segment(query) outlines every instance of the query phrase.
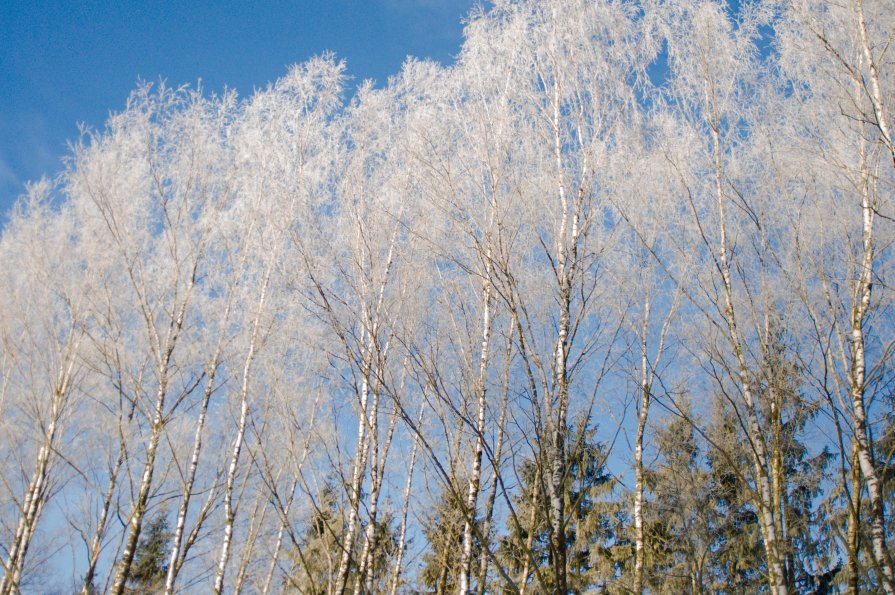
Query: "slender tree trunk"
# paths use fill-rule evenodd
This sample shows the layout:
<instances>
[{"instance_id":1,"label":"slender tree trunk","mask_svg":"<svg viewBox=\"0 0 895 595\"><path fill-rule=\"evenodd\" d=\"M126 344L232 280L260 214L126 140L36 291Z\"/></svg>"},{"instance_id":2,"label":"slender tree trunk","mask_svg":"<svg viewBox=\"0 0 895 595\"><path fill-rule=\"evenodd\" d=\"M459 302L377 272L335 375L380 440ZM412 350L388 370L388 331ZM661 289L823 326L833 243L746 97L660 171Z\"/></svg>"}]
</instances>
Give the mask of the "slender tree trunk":
<instances>
[{"instance_id":1,"label":"slender tree trunk","mask_svg":"<svg viewBox=\"0 0 895 595\"><path fill-rule=\"evenodd\" d=\"M770 407L772 438L772 450L771 457L773 498L771 511L774 518L776 532L780 546L781 563L783 568L783 581L787 588L794 588L791 572L792 568L787 533L788 526L786 522L787 498L787 480L784 472L783 429L782 413L784 404L781 387L777 386L776 371L772 367L769 371L769 395L771 400Z\"/></svg>"},{"instance_id":2,"label":"slender tree trunk","mask_svg":"<svg viewBox=\"0 0 895 595\"><path fill-rule=\"evenodd\" d=\"M527 537L525 545L526 551L531 552L533 547L533 542L535 530L537 507L539 505L537 487L533 491L530 516L528 526ZM528 580L531 573L530 564L532 557L526 554L519 582L520 588L520 595L524 595L526 591Z\"/></svg>"},{"instance_id":3,"label":"slender tree trunk","mask_svg":"<svg viewBox=\"0 0 895 595\"><path fill-rule=\"evenodd\" d=\"M219 468L216 472L211 489L209 489L204 503L197 513L195 522L188 535L184 536L180 554L176 561L177 567L176 574L178 574L187 559L190 550L196 542L200 534L201 529L208 518L217 499L217 493L218 486L223 475L223 468Z\"/></svg>"},{"instance_id":4,"label":"slender tree trunk","mask_svg":"<svg viewBox=\"0 0 895 595\"><path fill-rule=\"evenodd\" d=\"M492 519L499 483L506 418L509 401L510 373L513 333L515 326L515 321L511 321L510 327L510 335L507 341L506 360L504 371L503 388L504 393L500 417L498 423L496 442L493 461L494 477L485 512L482 533L484 541L478 576L478 595L484 595L490 557L489 555Z\"/></svg>"},{"instance_id":5,"label":"slender tree trunk","mask_svg":"<svg viewBox=\"0 0 895 595\"><path fill-rule=\"evenodd\" d=\"M286 529L289 522L289 512L294 499L294 493L298 486L298 477L293 480L289 494L289 498L282 512L282 517L275 542L274 550L271 557L271 561L262 588L262 594L266 595L270 589L282 546L283 538ZM304 455L307 451L307 446ZM303 465L304 456L302 462Z\"/></svg>"},{"instance_id":6,"label":"slender tree trunk","mask_svg":"<svg viewBox=\"0 0 895 595\"><path fill-rule=\"evenodd\" d=\"M124 451L120 450L112 470L105 494L103 504L91 544L88 556L88 567L85 573L82 589L81 591L82 595L92 595L94 588L93 582L95 578L96 568L102 546L102 542L108 517L109 512L117 483L117 476L124 459Z\"/></svg>"},{"instance_id":7,"label":"slender tree trunk","mask_svg":"<svg viewBox=\"0 0 895 595\"><path fill-rule=\"evenodd\" d=\"M288 531L294 545L296 541L289 517L290 510L295 499L295 494L302 476L302 471L310 451L311 433L307 432L304 437L304 441L301 454L293 471L293 478L285 505L282 505L282 501L275 491L272 495L277 508L281 515L279 529L277 535L276 543L262 591L266 595L270 590L281 550L284 533ZM314 426L319 404L320 397L319 392L312 406L312 412L307 421L308 427ZM300 549L298 552L299 558L303 560ZM265 453L262 449L261 455L266 460ZM265 462L265 467L270 470L270 465ZM276 486L275 482L271 482L271 486Z\"/></svg>"},{"instance_id":8,"label":"slender tree trunk","mask_svg":"<svg viewBox=\"0 0 895 595\"><path fill-rule=\"evenodd\" d=\"M863 9L863 0L855 0L856 17L861 41L861 50L869 71L869 87L864 80L859 81L864 88L868 89L868 94L872 104L873 118L867 120L874 122L880 134L881 140L892 160L893 167L895 164L895 139L889 126L883 94L880 84L878 67L868 40L865 15Z\"/></svg>"},{"instance_id":9,"label":"slender tree trunk","mask_svg":"<svg viewBox=\"0 0 895 595\"><path fill-rule=\"evenodd\" d=\"M270 592L270 589L282 546L283 538L286 527L286 521L281 521L277 534L274 547L271 557L271 559L261 592L264 595ZM288 507L287 505L286 513L288 514Z\"/></svg>"},{"instance_id":10,"label":"slender tree trunk","mask_svg":"<svg viewBox=\"0 0 895 595\"><path fill-rule=\"evenodd\" d=\"M80 338L72 337L63 355L63 364L58 373L50 403L49 419L43 435L42 443L37 455L35 466L24 497L20 516L12 544L9 548L2 581L0 581L0 595L18 591L26 556L44 506L49 487L51 463L52 456L56 450L60 422L69 397L76 363L75 358ZM72 327L69 332L74 333L76 328Z\"/></svg>"},{"instance_id":11,"label":"slender tree trunk","mask_svg":"<svg viewBox=\"0 0 895 595\"><path fill-rule=\"evenodd\" d=\"M186 478L184 482L174 533L172 537L169 565L165 583L165 595L169 595L173 593L177 576L182 565L179 560L182 553L182 544L187 516L198 469L203 442L202 438L210 399L214 390L214 383L222 354L224 338L231 308L232 300L228 299L219 330L219 339L208 370L208 376L203 395L195 431L192 452Z\"/></svg>"},{"instance_id":12,"label":"slender tree trunk","mask_svg":"<svg viewBox=\"0 0 895 595\"><path fill-rule=\"evenodd\" d=\"M478 495L480 486L483 454L486 412L486 383L492 322L492 305L490 271L490 250L487 259L487 277L483 283L484 309L482 316L482 333L481 350L476 391L477 395L477 417L471 475L469 479L465 507L465 515L458 587L458 594L463 595L469 594L471 588L470 581L473 543L473 525L475 521Z\"/></svg>"},{"instance_id":13,"label":"slender tree trunk","mask_svg":"<svg viewBox=\"0 0 895 595\"><path fill-rule=\"evenodd\" d=\"M121 595L130 576L131 567L141 533L143 519L145 515L153 480L155 460L161 436L165 426L165 408L172 357L183 326L191 294L196 282L199 261L198 257L193 263L189 281L175 318L169 324L163 348L155 327L155 322L146 303L146 297L142 298L144 314L149 331L154 340L156 351L156 368L159 379L152 422L150 439L146 452L146 457L137 497L130 515L129 529L121 559L118 565L111 592L115 595ZM133 279L134 287L141 296L146 296L137 281ZM132 280L133 275L129 268Z\"/></svg>"},{"instance_id":14,"label":"slender tree trunk","mask_svg":"<svg viewBox=\"0 0 895 595\"><path fill-rule=\"evenodd\" d=\"M82 595L92 595L97 563L101 552L103 539L109 514L117 485L118 475L125 459L126 451L126 443L123 427L119 419L119 451L112 469L110 475L104 498L103 504L94 534L89 553L88 568L85 574L82 589ZM134 415L136 408L136 399L130 401L130 408L124 426L129 425Z\"/></svg>"},{"instance_id":15,"label":"slender tree trunk","mask_svg":"<svg viewBox=\"0 0 895 595\"><path fill-rule=\"evenodd\" d=\"M391 236L382 281L378 289L378 295L375 308L371 309L364 303L361 322L367 326L365 342L361 359L362 363L362 381L359 399L358 424L358 439L356 445L354 467L349 494L350 505L349 514L335 585L335 594L343 595L347 587L349 571L354 548L356 535L360 521L360 504L362 487L365 478L370 439L366 431L369 423L368 402L374 362L377 356L377 343L380 324L380 314L384 300L386 287L390 276L398 230L396 226ZM360 235L362 224L358 221L358 231Z\"/></svg>"},{"instance_id":16,"label":"slender tree trunk","mask_svg":"<svg viewBox=\"0 0 895 595\"><path fill-rule=\"evenodd\" d=\"M249 531L249 536L244 545L240 562L234 582L233 592L236 594L242 593L248 574L248 569L252 558L254 547L263 528L268 509L265 505L265 491L259 490L257 494L255 504L252 513L250 517L251 521Z\"/></svg>"},{"instance_id":17,"label":"slender tree trunk","mask_svg":"<svg viewBox=\"0 0 895 595\"><path fill-rule=\"evenodd\" d=\"M390 595L396 595L399 586L403 557L406 546L407 522L412 486L412 481L419 444L419 439L415 434L407 476L407 480L405 488L401 514L401 523L397 550L390 591ZM422 416L425 409L425 400L420 409L420 413L417 420L417 428L419 428L422 420Z\"/></svg>"},{"instance_id":18,"label":"slender tree trunk","mask_svg":"<svg viewBox=\"0 0 895 595\"><path fill-rule=\"evenodd\" d=\"M879 569L881 587L889 594L895 593L895 578L886 542L883 500L879 476L871 455L871 448L868 432L864 399L865 383L865 353L864 330L865 318L870 306L874 257L874 244L873 229L874 213L869 194L868 182L865 176L862 188L862 213L863 217L862 244L862 261L855 289L855 298L852 312L850 341L851 361L850 387L854 428L854 440L870 506L871 551L875 562Z\"/></svg>"},{"instance_id":19,"label":"slender tree trunk","mask_svg":"<svg viewBox=\"0 0 895 595\"><path fill-rule=\"evenodd\" d=\"M567 546L565 532L564 486L566 470L566 453L565 444L567 428L568 396L568 373L567 366L569 333L571 324L571 287L577 261L578 222L581 193L575 206L570 230L569 219L569 203L563 178L564 172L562 154L560 100L559 82L555 80L552 91L552 117L553 147L558 196L561 210L561 219L556 241L557 253L556 273L558 284L559 319L556 344L553 358L554 368L553 372L555 408L548 395L548 427L552 429L549 447L549 479L547 483L549 500L550 544L555 590L564 593L567 589Z\"/></svg>"},{"instance_id":20,"label":"slender tree trunk","mask_svg":"<svg viewBox=\"0 0 895 595\"><path fill-rule=\"evenodd\" d=\"M219 595L223 590L226 571L229 560L235 521L237 510L233 502L233 494L246 428L248 423L249 407L248 398L250 374L257 347L260 324L265 304L268 286L273 267L271 263L267 268L260 290L256 314L252 324L252 330L247 354L244 363L242 375L242 384L240 392L240 415L237 428L237 435L234 441L226 483L224 498L225 518L224 533L214 585L214 594Z\"/></svg>"},{"instance_id":21,"label":"slender tree trunk","mask_svg":"<svg viewBox=\"0 0 895 595\"><path fill-rule=\"evenodd\" d=\"M565 445L567 426L568 392L568 382L566 366L568 333L570 326L570 317L569 313L570 297L569 286L561 287L561 300L562 308L560 313L559 330L555 358L555 387L557 394L556 416L552 419L553 431L551 446L551 466L548 484L550 501L551 535L553 557L554 589L564 593L567 589L567 548L565 532L565 517L564 486L566 470L566 456Z\"/></svg>"},{"instance_id":22,"label":"slender tree trunk","mask_svg":"<svg viewBox=\"0 0 895 595\"><path fill-rule=\"evenodd\" d=\"M788 595L774 513L773 496L771 482L768 475L769 461L767 456L765 443L758 420L751 381L736 318L733 298L731 274L728 259L727 226L725 216L725 202L722 186L722 175L721 152L719 136L719 125L713 120L711 127L715 160L715 189L719 215L720 246L718 248L718 265L722 278L725 303L725 316L729 338L737 361L740 385L744 400L747 417L746 429L751 449L758 493L758 510L765 550L767 555L769 579L771 590L777 595Z\"/></svg>"},{"instance_id":23,"label":"slender tree trunk","mask_svg":"<svg viewBox=\"0 0 895 595\"><path fill-rule=\"evenodd\" d=\"M38 520L41 514L46 495L50 455L53 449L52 443L55 439L57 420L53 419L47 429L47 434L39 451L34 471L24 499L24 504L15 535L12 547L10 548L2 583L0 583L0 593L4 594L18 592L25 557Z\"/></svg>"},{"instance_id":24,"label":"slender tree trunk","mask_svg":"<svg viewBox=\"0 0 895 595\"><path fill-rule=\"evenodd\" d=\"M369 517L365 533L364 542L358 573L355 584L355 595L360 595L362 588L365 593L373 592L373 564L376 524L378 520L378 504L381 494L381 488L391 443L398 416L398 406L396 401L389 421L387 434L381 456L379 455L378 426L379 391L377 391L372 405L370 434L371 440L371 481Z\"/></svg>"},{"instance_id":25,"label":"slender tree trunk","mask_svg":"<svg viewBox=\"0 0 895 595\"><path fill-rule=\"evenodd\" d=\"M177 576L181 567L178 563L180 556L187 515L197 472L202 445L202 436L210 398L213 388L213 384L216 374L217 362L215 358L205 389L196 426L193 449L186 479L184 483L174 533L172 539L168 571L166 575L165 590L166 595L172 594Z\"/></svg>"},{"instance_id":26,"label":"slender tree trunk","mask_svg":"<svg viewBox=\"0 0 895 595\"><path fill-rule=\"evenodd\" d=\"M368 557L372 555L372 547L375 536L375 527L378 510L378 500L380 481L378 463L379 452L378 427L378 413L380 392L376 389L373 394L373 400L370 408L368 433L370 444L371 475L368 514L368 520L364 532L364 542L358 562L358 570L355 578L354 595L360 595L365 575L368 570L367 565Z\"/></svg>"},{"instance_id":27,"label":"slender tree trunk","mask_svg":"<svg viewBox=\"0 0 895 595\"><path fill-rule=\"evenodd\" d=\"M362 486L366 470L368 446L367 429L367 403L369 396L369 364L365 363L360 393L358 423L358 435L355 454L354 466L349 494L349 517L342 545L342 551L335 583L335 593L342 595L346 588L354 544L354 538L359 520L359 510Z\"/></svg>"},{"instance_id":28,"label":"slender tree trunk","mask_svg":"<svg viewBox=\"0 0 895 595\"><path fill-rule=\"evenodd\" d=\"M860 536L859 529L861 520L860 516L862 487L860 466L857 445L853 440L851 461L852 467L852 493L848 501L847 547L848 551L849 591L853 595L859 595L860 571L858 563L858 556L860 548ZM847 486L843 486L847 494Z\"/></svg>"},{"instance_id":29,"label":"slender tree trunk","mask_svg":"<svg viewBox=\"0 0 895 595\"><path fill-rule=\"evenodd\" d=\"M634 502L635 546L634 591L635 595L640 595L643 590L644 545L643 510L644 489L643 470L643 442L650 401L650 393L651 389L649 379L647 345L647 336L650 314L650 302L648 297L644 303L644 317L641 332L641 371L640 385L641 399L635 447L635 483Z\"/></svg>"},{"instance_id":30,"label":"slender tree trunk","mask_svg":"<svg viewBox=\"0 0 895 595\"><path fill-rule=\"evenodd\" d=\"M146 457L137 497L130 516L129 529L128 535L112 588L112 593L120 595L124 592L126 583L130 576L131 567L140 536L153 479L155 460L161 436L164 426L164 409L167 390L167 364L170 360L170 355L173 351L173 343L169 343L169 349L165 359L166 361L165 369L160 380L156 398L156 405L152 423L150 441L147 447Z\"/></svg>"}]
</instances>

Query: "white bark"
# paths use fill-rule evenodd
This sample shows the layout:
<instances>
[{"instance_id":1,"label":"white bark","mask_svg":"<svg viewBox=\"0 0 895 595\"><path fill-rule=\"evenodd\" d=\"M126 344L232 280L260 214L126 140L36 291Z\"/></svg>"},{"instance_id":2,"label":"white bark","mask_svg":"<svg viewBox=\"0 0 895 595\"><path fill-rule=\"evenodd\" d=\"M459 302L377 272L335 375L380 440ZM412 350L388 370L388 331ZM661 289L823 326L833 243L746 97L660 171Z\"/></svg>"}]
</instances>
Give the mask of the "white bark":
<instances>
[{"instance_id":1,"label":"white bark","mask_svg":"<svg viewBox=\"0 0 895 595\"><path fill-rule=\"evenodd\" d=\"M111 470L100 514L89 551L88 568L84 576L84 581L82 589L82 595L91 595L97 565L101 551L109 515L117 486L118 475L126 457L126 446L125 427L129 425L134 415L136 407L136 401L132 399L128 414L123 420L119 418L119 447L118 454Z\"/></svg>"},{"instance_id":2,"label":"white bark","mask_svg":"<svg viewBox=\"0 0 895 595\"><path fill-rule=\"evenodd\" d=\"M770 588L778 595L784 595L788 593L779 538L773 513L775 509L772 489L769 477L769 464L764 437L758 419L752 386L735 312L730 266L728 258L727 223L725 216L725 199L722 187L722 161L717 118L710 124L714 155L714 181L719 219L718 223L719 241L717 257L723 285L724 301L724 313L730 344L737 361L740 385L747 415L746 430L752 453L759 501L757 505L761 529L768 560Z\"/></svg>"},{"instance_id":3,"label":"white bark","mask_svg":"<svg viewBox=\"0 0 895 595\"><path fill-rule=\"evenodd\" d=\"M643 590L643 573L645 541L643 523L643 505L644 491L643 468L643 442L651 395L650 378L651 374L648 368L647 335L649 327L650 311L651 304L648 295L644 301L644 310L640 341L641 353L640 373L640 391L641 401L639 409L638 422L634 456L635 460L635 485L633 511L635 530L635 544L634 591L635 595L640 595Z\"/></svg>"},{"instance_id":4,"label":"white bark","mask_svg":"<svg viewBox=\"0 0 895 595\"><path fill-rule=\"evenodd\" d=\"M872 555L879 569L881 585L887 594L895 593L895 572L886 539L883 499L878 472L873 462L869 440L864 399L865 377L865 341L864 332L865 318L871 304L875 244L874 237L874 207L871 203L869 184L870 172L865 172L863 178L861 203L862 215L862 256L855 294L851 324L851 386L852 412L854 423L854 439L857 444L857 452L870 503ZM877 66L869 45L863 9L863 0L856 0L855 5L863 55L870 73L870 85L869 94L877 127L895 166L895 145L889 129L879 81ZM866 158L862 153L862 160L866 168Z\"/></svg>"},{"instance_id":5,"label":"white bark","mask_svg":"<svg viewBox=\"0 0 895 595\"><path fill-rule=\"evenodd\" d=\"M483 595L486 588L486 580L490 558L491 547L490 542L493 516L496 498L501 480L501 465L503 452L507 413L509 404L510 376L513 336L515 328L515 321L510 321L510 334L507 340L505 355L503 398L497 430L496 443L492 464L494 476L485 511L482 533L484 553L481 557L478 579L478 595Z\"/></svg>"},{"instance_id":6,"label":"white bark","mask_svg":"<svg viewBox=\"0 0 895 595\"><path fill-rule=\"evenodd\" d=\"M862 255L858 277L855 287L850 339L851 363L849 377L855 442L861 470L867 489L867 493L870 504L871 538L871 549L874 560L879 568L881 585L887 593L895 593L895 577L886 541L883 499L878 472L872 459L867 425L864 399L865 379L865 350L864 329L866 313L870 307L874 258L874 242L873 231L874 213L865 176L862 192Z\"/></svg>"},{"instance_id":7,"label":"white bark","mask_svg":"<svg viewBox=\"0 0 895 595\"><path fill-rule=\"evenodd\" d=\"M377 381L383 371L379 368L379 361L381 313L385 297L385 291L390 279L398 230L397 227L391 235L381 282L379 286L375 307L369 308L365 303L362 314L362 322L365 326L365 342L362 349L361 358L362 364L358 414L358 431L352 480L349 492L349 517L342 546L342 551L335 583L335 593L342 595L347 587L348 576L357 532L360 521L360 503L361 491L365 478L371 439L370 434L373 430L368 402L371 390L374 390L374 402L378 403L379 392L378 387L371 387L371 381ZM362 222L358 221L357 233L361 235L366 232L362 229Z\"/></svg>"},{"instance_id":8,"label":"white bark","mask_svg":"<svg viewBox=\"0 0 895 595\"><path fill-rule=\"evenodd\" d=\"M222 354L225 326L229 320L229 316L231 303L228 301L220 326L218 343L208 368L207 379L196 425L192 453L181 495L181 500L175 525L175 529L171 542L171 547L168 570L165 582L165 595L171 595L174 591L175 582L183 563L182 553L182 546L187 516L197 474L202 446L206 418L209 404L214 388L214 383Z\"/></svg>"},{"instance_id":9,"label":"white bark","mask_svg":"<svg viewBox=\"0 0 895 595\"><path fill-rule=\"evenodd\" d=\"M465 507L465 518L462 539L462 545L458 591L460 595L469 594L471 587L470 582L473 540L473 523L475 522L481 478L486 415L486 385L492 322L491 260L490 248L486 257L487 266L485 279L483 283L483 305L481 350L476 391L477 399L477 411L471 475L469 479Z\"/></svg>"},{"instance_id":10,"label":"white bark","mask_svg":"<svg viewBox=\"0 0 895 595\"><path fill-rule=\"evenodd\" d=\"M150 438L146 451L146 456L137 496L129 516L129 530L122 555L117 567L115 579L111 591L116 595L120 595L124 592L126 583L129 578L131 566L141 532L143 519L145 515L155 469L155 461L159 444L166 420L166 399L168 395L168 386L171 361L184 321L190 294L195 284L196 266L194 265L184 299L180 305L175 319L170 322L164 345L164 351L156 354L156 364L159 381L154 406ZM150 330L154 333L154 322L149 318Z\"/></svg>"},{"instance_id":11,"label":"white bark","mask_svg":"<svg viewBox=\"0 0 895 595\"><path fill-rule=\"evenodd\" d=\"M390 590L390 595L397 595L402 569L403 557L406 549L407 521L411 498L413 477L419 445L418 437L414 435L413 445L407 475L407 479L405 487L401 515L401 523L399 532L398 547L396 555ZM420 413L417 418L417 422L416 427L419 428L422 420L423 413L425 410L425 398L420 408Z\"/></svg>"},{"instance_id":12,"label":"white bark","mask_svg":"<svg viewBox=\"0 0 895 595\"><path fill-rule=\"evenodd\" d=\"M26 556L46 499L51 459L57 446L57 433L63 412L69 397L75 364L74 354L77 349L77 340L71 347L67 364L60 372L60 377L51 400L50 418L38 453L34 471L24 498L24 503L12 546L7 557L3 579L0 583L0 593L4 594L18 591Z\"/></svg>"},{"instance_id":13,"label":"white bark","mask_svg":"<svg viewBox=\"0 0 895 595\"><path fill-rule=\"evenodd\" d=\"M234 504L234 491L249 415L249 394L250 374L258 346L261 321L264 311L273 264L268 264L262 280L246 356L243 363L242 382L240 392L240 414L237 426L237 434L234 440L228 470L224 495L224 506L225 522L224 531L214 585L214 594L219 595L223 590L226 571L230 556L237 508Z\"/></svg>"},{"instance_id":14,"label":"white bark","mask_svg":"<svg viewBox=\"0 0 895 595\"><path fill-rule=\"evenodd\" d=\"M346 587L354 542L354 538L359 520L359 513L361 490L366 470L368 446L369 442L367 436L367 403L369 395L369 371L364 369L360 394L358 431L353 472L349 495L349 501L350 507L348 520L335 585L335 592L341 595Z\"/></svg>"}]
</instances>

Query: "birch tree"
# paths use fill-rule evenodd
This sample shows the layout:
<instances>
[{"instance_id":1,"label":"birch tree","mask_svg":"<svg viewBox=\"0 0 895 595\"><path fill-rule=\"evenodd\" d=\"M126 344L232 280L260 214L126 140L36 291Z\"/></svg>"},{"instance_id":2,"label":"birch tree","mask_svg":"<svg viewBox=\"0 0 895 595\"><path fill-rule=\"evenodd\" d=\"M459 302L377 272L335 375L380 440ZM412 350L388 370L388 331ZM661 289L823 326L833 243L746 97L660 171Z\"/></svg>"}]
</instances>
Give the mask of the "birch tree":
<instances>
[{"instance_id":1,"label":"birch tree","mask_svg":"<svg viewBox=\"0 0 895 595\"><path fill-rule=\"evenodd\" d=\"M249 108L246 134L254 135L254 145L241 145L243 164L251 174L244 178L246 209L241 212L255 223L246 240L253 250L247 260L255 270L247 274L246 288L250 293L243 311L246 323L238 363L239 368L238 413L224 489L224 529L214 587L216 593L222 592L231 550L235 519L239 506L235 499L236 482L251 412L252 390L251 373L259 351L270 331L276 314L269 307L272 276L279 266L284 247L293 231L290 227L297 205L312 205L307 193L314 190L316 181L325 176L326 158L321 156L326 139L325 127L331 112L338 104L342 66L331 59L319 58L295 67L268 92L257 94ZM263 139L275 143L270 149L259 143Z\"/></svg>"},{"instance_id":2,"label":"birch tree","mask_svg":"<svg viewBox=\"0 0 895 595\"><path fill-rule=\"evenodd\" d=\"M819 175L815 181L801 176L803 192L813 199L800 210L812 213L799 223L799 288L814 323L824 334L818 334L821 387L845 413L855 459L869 502L872 558L880 587L889 594L895 590L892 557L885 529L885 508L878 469L874 462L873 429L874 371L887 366L890 327L880 323L892 300L887 287L887 251L892 231L887 218L892 212L891 196L895 163L892 138L893 66L886 49L893 39L892 3L858 1L829 7L803 1L789 8L780 27L781 63L798 96L799 115L793 114L787 125L797 127L798 165ZM854 482L850 504L853 510L862 487ZM819 234L827 241L818 243L806 234ZM852 564L853 589L857 588L856 571Z\"/></svg>"},{"instance_id":3,"label":"birch tree","mask_svg":"<svg viewBox=\"0 0 895 595\"><path fill-rule=\"evenodd\" d=\"M214 103L205 101L197 94L160 88L157 93L144 88L132 96L127 110L111 119L106 132L93 135L89 143L80 145L68 175L72 195L83 211L85 228L95 245L92 249L109 254L106 271L120 279L133 310L121 309L133 322L128 349L145 350L150 372L134 396L139 425L146 433L142 444L132 446L127 459L135 463L137 451L142 455L142 467L130 511L126 514L129 525L111 591L123 592L151 497L163 435L172 418L200 384L204 372L191 360L189 332L198 317L193 299L205 264L206 249L216 225L221 196L214 173L217 163L202 160L205 137L199 129L215 116Z\"/></svg>"},{"instance_id":4,"label":"birch tree","mask_svg":"<svg viewBox=\"0 0 895 595\"><path fill-rule=\"evenodd\" d=\"M537 139L513 156L526 178L523 203L533 217L525 221L530 230L518 238L511 268L501 268L497 274L506 306L517 325L518 348L528 380L524 389L533 403L537 449L543 449L549 520L551 589L567 589L566 515L562 488L566 480L567 433L570 411L587 409L587 394L593 398L602 375L599 368L591 369L588 387L575 387L575 374L585 368L600 343L601 332L614 332L600 321L601 308L607 307L600 276L602 252L612 245L611 223L600 219L606 198L609 157L618 146L623 122L631 115L632 90L628 85L638 67L647 61L647 52L623 2L560 7L521 3L499 6L492 16L501 26L502 41L509 50L500 57L512 64L513 106L517 120L513 131L523 139ZM574 39L589 39L586 45L577 44Z\"/></svg>"},{"instance_id":5,"label":"birch tree","mask_svg":"<svg viewBox=\"0 0 895 595\"><path fill-rule=\"evenodd\" d=\"M742 407L742 421L751 450L754 498L767 558L769 586L774 593L788 593L778 518L779 510L773 495L773 456L758 417L760 396L749 371L758 366L750 358L761 357L760 324L775 300L770 294L774 269L766 254L768 242L776 239L760 195L753 194L746 170L738 170L737 159L749 142L749 123L757 121L754 114L743 113L745 102L757 95L758 73L753 44L766 15L754 7L741 11L735 31L729 14L718 4L707 2L689 6L676 3L663 4L668 42L671 102L681 131L678 147L692 147L687 158L670 148L668 156L677 169L681 204L685 205L692 222L689 244L681 245L680 259L699 245L691 295L709 325L723 334L716 339L703 338L709 351L702 356L709 374L723 384L730 381L737 394L736 407Z\"/></svg>"},{"instance_id":6,"label":"birch tree","mask_svg":"<svg viewBox=\"0 0 895 595\"><path fill-rule=\"evenodd\" d=\"M3 577L0 587L2 594L18 592L23 586L27 555L32 548L40 519L48 502L58 491L66 471L62 453L75 435L68 428L78 404L83 380L81 355L89 325L89 314L84 303L85 284L82 275L85 263L76 247L76 230L71 210L65 207L55 213L52 207L52 186L45 181L29 187L29 193L18 202L0 245L7 272L2 286L4 310L0 332L0 371L4 469L2 491L13 532L3 535Z\"/></svg>"}]
</instances>

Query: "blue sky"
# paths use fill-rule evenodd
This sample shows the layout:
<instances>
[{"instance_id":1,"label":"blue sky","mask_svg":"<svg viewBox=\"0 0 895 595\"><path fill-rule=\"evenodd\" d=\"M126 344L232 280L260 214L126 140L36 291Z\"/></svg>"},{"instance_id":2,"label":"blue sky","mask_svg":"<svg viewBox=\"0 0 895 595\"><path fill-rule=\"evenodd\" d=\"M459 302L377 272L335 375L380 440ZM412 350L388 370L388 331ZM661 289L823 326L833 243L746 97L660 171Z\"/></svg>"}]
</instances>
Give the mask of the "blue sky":
<instances>
[{"instance_id":1,"label":"blue sky","mask_svg":"<svg viewBox=\"0 0 895 595\"><path fill-rule=\"evenodd\" d=\"M78 138L78 122L100 129L110 111L120 111L138 79L153 81L164 78L169 85L194 84L200 79L205 90L216 93L226 87L237 89L243 97L285 73L287 66L329 49L347 61L352 86L369 77L381 82L398 71L406 56L429 57L448 64L459 50L462 39L462 19L467 15L475 0L250 0L138 2L123 0L0 0L0 212L5 213L27 181L58 172L69 142Z\"/></svg>"}]
</instances>

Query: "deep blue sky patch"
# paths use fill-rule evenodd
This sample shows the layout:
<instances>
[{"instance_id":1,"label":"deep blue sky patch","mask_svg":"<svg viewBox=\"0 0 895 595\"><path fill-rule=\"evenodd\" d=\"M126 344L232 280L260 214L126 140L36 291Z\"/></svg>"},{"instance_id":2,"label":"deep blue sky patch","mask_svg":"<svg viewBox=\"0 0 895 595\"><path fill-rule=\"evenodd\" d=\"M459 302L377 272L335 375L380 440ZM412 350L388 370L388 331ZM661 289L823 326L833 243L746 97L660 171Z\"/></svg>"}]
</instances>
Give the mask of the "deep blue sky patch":
<instances>
[{"instance_id":1,"label":"deep blue sky patch","mask_svg":"<svg viewBox=\"0 0 895 595\"><path fill-rule=\"evenodd\" d=\"M347 61L350 88L369 77L381 83L397 72L407 55L449 63L458 52L462 41L462 21L474 4L473 0L374 0L223 1L183 0L156 3L102 0L70 1L10 0L0 8L0 212L5 213L27 181L58 172L69 142L78 138L78 122L100 129L110 111L120 111L138 80L154 82L164 78L169 86L201 83L209 93L235 87L243 97L286 73L287 66L328 50Z\"/></svg>"}]
</instances>

